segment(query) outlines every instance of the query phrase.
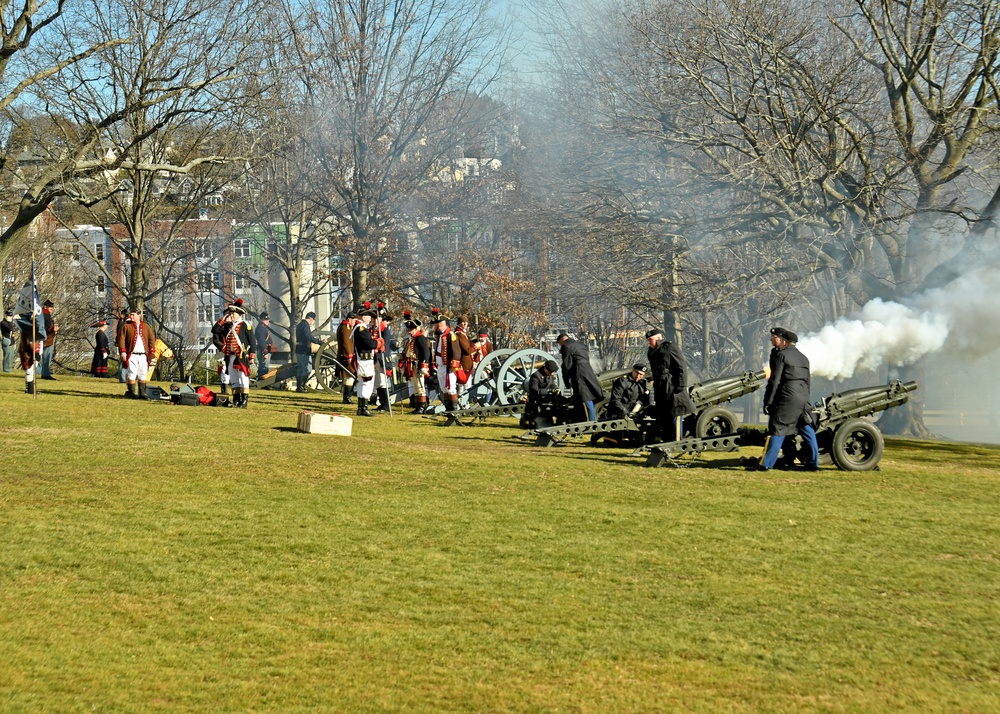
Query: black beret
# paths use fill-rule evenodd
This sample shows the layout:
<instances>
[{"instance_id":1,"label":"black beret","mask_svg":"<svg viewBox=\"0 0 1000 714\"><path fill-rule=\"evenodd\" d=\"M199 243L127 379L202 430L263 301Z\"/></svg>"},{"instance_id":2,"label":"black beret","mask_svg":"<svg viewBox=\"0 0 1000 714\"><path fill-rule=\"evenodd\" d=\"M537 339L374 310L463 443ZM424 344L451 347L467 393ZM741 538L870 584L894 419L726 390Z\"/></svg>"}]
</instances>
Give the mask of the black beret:
<instances>
[{"instance_id":1,"label":"black beret","mask_svg":"<svg viewBox=\"0 0 1000 714\"><path fill-rule=\"evenodd\" d=\"M646 365L647 364L639 362L641 363L637 363L633 366L633 370L645 372L646 370Z\"/></svg>"},{"instance_id":2,"label":"black beret","mask_svg":"<svg viewBox=\"0 0 1000 714\"><path fill-rule=\"evenodd\" d=\"M312 311L310 311L305 315L305 319L316 319L316 313Z\"/></svg>"},{"instance_id":3,"label":"black beret","mask_svg":"<svg viewBox=\"0 0 1000 714\"><path fill-rule=\"evenodd\" d=\"M652 328L645 333L645 338L648 339L652 337L661 335L663 334L661 330L657 328Z\"/></svg>"}]
</instances>

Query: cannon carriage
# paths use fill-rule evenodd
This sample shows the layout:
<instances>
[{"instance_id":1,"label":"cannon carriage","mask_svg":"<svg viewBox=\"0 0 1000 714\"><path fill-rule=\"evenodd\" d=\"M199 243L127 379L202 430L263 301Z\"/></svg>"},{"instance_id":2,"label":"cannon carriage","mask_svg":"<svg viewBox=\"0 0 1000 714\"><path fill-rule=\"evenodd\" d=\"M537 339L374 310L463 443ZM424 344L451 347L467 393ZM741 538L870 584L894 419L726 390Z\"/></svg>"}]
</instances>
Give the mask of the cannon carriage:
<instances>
[{"instance_id":1,"label":"cannon carriage","mask_svg":"<svg viewBox=\"0 0 1000 714\"><path fill-rule=\"evenodd\" d=\"M884 438L872 418L876 414L907 402L910 393L918 388L917 383L896 380L887 384L854 389L829 395L815 404L812 411L819 449L820 464L833 464L845 471L869 471L877 468L884 450ZM658 466L671 460L674 455L707 451L731 451L741 446L764 446L767 433L758 429L740 428L731 433L692 438L641 447L632 454L647 455L646 466ZM804 447L799 436L794 439L794 458L800 458Z\"/></svg>"},{"instance_id":2,"label":"cannon carriage","mask_svg":"<svg viewBox=\"0 0 1000 714\"><path fill-rule=\"evenodd\" d=\"M697 438L716 437L735 432L739 424L737 414L723 404L732 400L758 390L765 381L765 373L761 371L747 371L710 380L690 386L688 391L695 408L694 413L684 418L682 428L684 436ZM643 412L622 419L602 420L600 410L597 421L580 422L535 429L536 445L546 447L572 437L591 436L591 444L609 436L620 442L646 443L655 420ZM629 372L627 370L619 370L611 380Z\"/></svg>"}]
</instances>

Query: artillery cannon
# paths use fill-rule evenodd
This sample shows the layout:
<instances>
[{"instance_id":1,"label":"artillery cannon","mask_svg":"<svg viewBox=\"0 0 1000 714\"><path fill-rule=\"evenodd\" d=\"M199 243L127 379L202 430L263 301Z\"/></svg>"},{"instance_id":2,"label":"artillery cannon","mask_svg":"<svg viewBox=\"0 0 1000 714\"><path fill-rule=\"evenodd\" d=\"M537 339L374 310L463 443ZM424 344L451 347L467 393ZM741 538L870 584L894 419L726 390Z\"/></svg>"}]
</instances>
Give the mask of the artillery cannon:
<instances>
[{"instance_id":1,"label":"artillery cannon","mask_svg":"<svg viewBox=\"0 0 1000 714\"><path fill-rule=\"evenodd\" d=\"M829 395L816 404L812 410L814 425L816 430L821 464L834 463L840 470L863 471L876 469L884 449L884 440L878 426L867 418L879 412L904 404L909 400L909 393L918 389L917 383L912 381L904 383L897 380L887 384L855 389ZM760 430L741 428L737 433L691 440L690 439L647 446L636 450L634 454L649 454L645 466L658 466L671 458L673 454L707 451L731 450L735 445L763 446L767 435ZM801 455L802 445L796 436L796 453Z\"/></svg>"},{"instance_id":2,"label":"artillery cannon","mask_svg":"<svg viewBox=\"0 0 1000 714\"><path fill-rule=\"evenodd\" d=\"M684 419L684 433L695 438L716 437L735 433L739 422L735 413L721 404L756 391L763 384L765 373L761 371L747 371L742 373L721 377L692 385L688 390L696 411ZM611 433L643 441L646 436L647 428L654 420L649 417L637 416L607 421L580 422L534 430L537 446L550 446L568 437L591 435L592 442ZM611 380L629 372L626 370L619 370Z\"/></svg>"}]
</instances>

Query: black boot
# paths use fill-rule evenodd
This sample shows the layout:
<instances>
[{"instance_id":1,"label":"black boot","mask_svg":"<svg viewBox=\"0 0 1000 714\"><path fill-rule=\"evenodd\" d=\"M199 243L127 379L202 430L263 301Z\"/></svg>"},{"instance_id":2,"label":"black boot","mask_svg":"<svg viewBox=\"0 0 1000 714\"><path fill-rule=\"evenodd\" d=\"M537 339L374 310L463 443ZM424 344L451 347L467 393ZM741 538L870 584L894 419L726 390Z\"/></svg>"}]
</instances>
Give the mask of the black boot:
<instances>
[{"instance_id":1,"label":"black boot","mask_svg":"<svg viewBox=\"0 0 1000 714\"><path fill-rule=\"evenodd\" d=\"M416 405L414 409L413 414L425 414L427 411L427 398L424 396L416 396L414 397Z\"/></svg>"},{"instance_id":2,"label":"black boot","mask_svg":"<svg viewBox=\"0 0 1000 714\"><path fill-rule=\"evenodd\" d=\"M391 410L389 402L389 393L387 388L381 388L377 390L378 393L379 405L377 409L378 412L390 412Z\"/></svg>"},{"instance_id":3,"label":"black boot","mask_svg":"<svg viewBox=\"0 0 1000 714\"><path fill-rule=\"evenodd\" d=\"M26 394L36 394L36 384L34 380L26 380L26 384L25 391Z\"/></svg>"},{"instance_id":4,"label":"black boot","mask_svg":"<svg viewBox=\"0 0 1000 714\"><path fill-rule=\"evenodd\" d=\"M367 405L368 399L359 397L357 401L358 403L357 416L373 416Z\"/></svg>"},{"instance_id":5,"label":"black boot","mask_svg":"<svg viewBox=\"0 0 1000 714\"><path fill-rule=\"evenodd\" d=\"M228 392L228 384L226 383L221 383L220 393L223 394L227 394Z\"/></svg>"},{"instance_id":6,"label":"black boot","mask_svg":"<svg viewBox=\"0 0 1000 714\"><path fill-rule=\"evenodd\" d=\"M139 381L137 388L137 398L142 399L147 399L146 386L146 382Z\"/></svg>"},{"instance_id":7,"label":"black boot","mask_svg":"<svg viewBox=\"0 0 1000 714\"><path fill-rule=\"evenodd\" d=\"M136 387L134 383L127 383L127 390L125 394L125 398L134 399L138 398L136 392Z\"/></svg>"},{"instance_id":8,"label":"black boot","mask_svg":"<svg viewBox=\"0 0 1000 714\"><path fill-rule=\"evenodd\" d=\"M238 406L240 408L246 409L248 402L248 391L243 390L241 394L239 395L240 399Z\"/></svg>"},{"instance_id":9,"label":"black boot","mask_svg":"<svg viewBox=\"0 0 1000 714\"><path fill-rule=\"evenodd\" d=\"M443 397L441 400L445 408L445 411L448 412L454 411L454 403L451 399L447 397Z\"/></svg>"},{"instance_id":10,"label":"black boot","mask_svg":"<svg viewBox=\"0 0 1000 714\"><path fill-rule=\"evenodd\" d=\"M343 392L343 404L351 404L354 402L351 398L351 394L347 387L344 387Z\"/></svg>"}]
</instances>

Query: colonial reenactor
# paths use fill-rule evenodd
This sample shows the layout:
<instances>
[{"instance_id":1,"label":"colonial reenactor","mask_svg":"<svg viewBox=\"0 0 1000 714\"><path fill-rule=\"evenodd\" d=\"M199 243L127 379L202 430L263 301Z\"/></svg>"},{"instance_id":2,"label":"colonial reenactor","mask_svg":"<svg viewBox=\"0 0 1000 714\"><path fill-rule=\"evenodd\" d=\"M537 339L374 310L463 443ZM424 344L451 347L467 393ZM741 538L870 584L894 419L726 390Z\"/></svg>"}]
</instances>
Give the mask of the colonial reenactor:
<instances>
[{"instance_id":1,"label":"colonial reenactor","mask_svg":"<svg viewBox=\"0 0 1000 714\"><path fill-rule=\"evenodd\" d=\"M312 334L312 327L316 320L316 313L310 310L296 327L295 354L297 392L305 393L309 391L306 385L312 370L313 358L313 353L319 350L325 342Z\"/></svg>"},{"instance_id":2,"label":"colonial reenactor","mask_svg":"<svg viewBox=\"0 0 1000 714\"><path fill-rule=\"evenodd\" d=\"M680 352L672 342L664 340L662 332L655 328L646 332L648 348L647 356L654 383L654 401L656 406L657 432L661 440L667 442L680 439L680 426L677 419L693 412L695 408L688 392L686 363Z\"/></svg>"},{"instance_id":3,"label":"colonial reenactor","mask_svg":"<svg viewBox=\"0 0 1000 714\"><path fill-rule=\"evenodd\" d=\"M786 436L802 435L809 451L805 465L806 470L818 470L818 445L812 418L810 395L810 364L808 358L797 349L797 334L783 328L773 328L770 338L773 349L770 362L771 372L765 389L763 409L768 418L768 435L760 465L753 468L770 471L775 466Z\"/></svg>"},{"instance_id":4,"label":"colonial reenactor","mask_svg":"<svg viewBox=\"0 0 1000 714\"><path fill-rule=\"evenodd\" d=\"M560 366L553 360L547 360L540 368L533 373L529 379L525 395L525 409L520 420L520 427L525 428L536 428L538 418L543 411L552 411L556 408L558 399L561 395L558 383L557 372Z\"/></svg>"},{"instance_id":5,"label":"colonial reenactor","mask_svg":"<svg viewBox=\"0 0 1000 714\"><path fill-rule=\"evenodd\" d=\"M650 392L645 382L646 367L645 363L637 363L633 367L631 372L616 379L612 384L611 393L605 415L605 420L614 420L629 417L635 412L637 405L650 405Z\"/></svg>"},{"instance_id":6,"label":"colonial reenactor","mask_svg":"<svg viewBox=\"0 0 1000 714\"><path fill-rule=\"evenodd\" d=\"M101 320L91 325L91 328L96 328L94 352L91 367L91 373L94 377L101 378L108 378L108 358L110 351L110 344L107 329L108 324L106 320Z\"/></svg>"},{"instance_id":7,"label":"colonial reenactor","mask_svg":"<svg viewBox=\"0 0 1000 714\"><path fill-rule=\"evenodd\" d=\"M114 344L117 345L122 331L128 319L129 311L129 307L123 307L120 311L116 323ZM126 383L127 364L120 362L119 364L118 377L119 383Z\"/></svg>"},{"instance_id":8,"label":"colonial reenactor","mask_svg":"<svg viewBox=\"0 0 1000 714\"><path fill-rule=\"evenodd\" d=\"M487 328L481 327L478 331L478 348L475 360L477 364L484 359L495 349L491 339Z\"/></svg>"},{"instance_id":9,"label":"colonial reenactor","mask_svg":"<svg viewBox=\"0 0 1000 714\"><path fill-rule=\"evenodd\" d=\"M155 339L152 327L141 319L141 315L136 307L132 306L118 336L117 346L122 364L126 365L126 378L127 390L124 396L134 399L144 398L146 393L146 383L150 358ZM138 394L136 390L138 384Z\"/></svg>"},{"instance_id":10,"label":"colonial reenactor","mask_svg":"<svg viewBox=\"0 0 1000 714\"><path fill-rule=\"evenodd\" d=\"M362 416L373 416L368 407L368 402L374 390L375 366L374 355L378 346L378 342L369 328L376 316L374 310L366 309L358 313L359 321L352 330L351 338L355 349L356 365L356 389L358 397L357 415Z\"/></svg>"},{"instance_id":11,"label":"colonial reenactor","mask_svg":"<svg viewBox=\"0 0 1000 714\"><path fill-rule=\"evenodd\" d=\"M584 343L571 338L563 332L557 338L561 353L563 381L573 389L574 402L581 420L596 421L595 402L604 399L604 392L590 362L589 351Z\"/></svg>"},{"instance_id":12,"label":"colonial reenactor","mask_svg":"<svg viewBox=\"0 0 1000 714\"><path fill-rule=\"evenodd\" d=\"M43 343L42 330L44 325L41 321L34 323L34 340L31 339L32 326L29 313L26 321L23 314L16 319L20 332L18 351L21 365L25 372L25 393L36 394L35 367L40 361L43 349Z\"/></svg>"},{"instance_id":13,"label":"colonial reenactor","mask_svg":"<svg viewBox=\"0 0 1000 714\"><path fill-rule=\"evenodd\" d=\"M460 369L456 371L456 391L459 396L468 391L475 364L475 356L476 351L468 334L468 318L460 315L456 320L455 334L461 351L460 362Z\"/></svg>"},{"instance_id":14,"label":"colonial reenactor","mask_svg":"<svg viewBox=\"0 0 1000 714\"><path fill-rule=\"evenodd\" d=\"M450 328L446 317L442 314L438 313L433 319L435 334L434 352L435 366L439 391L439 398L447 411L454 411L457 407L457 373L461 366L461 358L462 354L457 335Z\"/></svg>"},{"instance_id":15,"label":"colonial reenactor","mask_svg":"<svg viewBox=\"0 0 1000 714\"><path fill-rule=\"evenodd\" d=\"M247 408L250 379L250 369L255 358L255 342L251 328L244 318L246 314L242 299L237 299L234 303L227 306L223 316L219 322L222 341L220 351L223 356L228 382L231 386L233 395L232 406L239 408Z\"/></svg>"},{"instance_id":16,"label":"colonial reenactor","mask_svg":"<svg viewBox=\"0 0 1000 714\"><path fill-rule=\"evenodd\" d=\"M431 352L429 343L422 330L422 323L415 319L408 319L404 324L409 334L409 338L404 345L400 359L400 370L408 381L408 389L410 396L410 404L414 409L413 414L422 414L427 412L427 395L425 380L430 374Z\"/></svg>"},{"instance_id":17,"label":"colonial reenactor","mask_svg":"<svg viewBox=\"0 0 1000 714\"><path fill-rule=\"evenodd\" d=\"M392 366L391 354L396 345L391 328L392 316L386 309L384 303L378 302L376 317L371 327L372 333L378 343L375 353L375 375L374 386L378 404L376 411L383 412L391 412L390 401L390 389L392 385Z\"/></svg>"},{"instance_id":18,"label":"colonial reenactor","mask_svg":"<svg viewBox=\"0 0 1000 714\"><path fill-rule=\"evenodd\" d=\"M358 320L355 311L350 311L340 323L337 333L337 347L338 345L336 376L342 380L342 400L344 404L352 404L351 394L355 384L355 349L351 335Z\"/></svg>"}]
</instances>

